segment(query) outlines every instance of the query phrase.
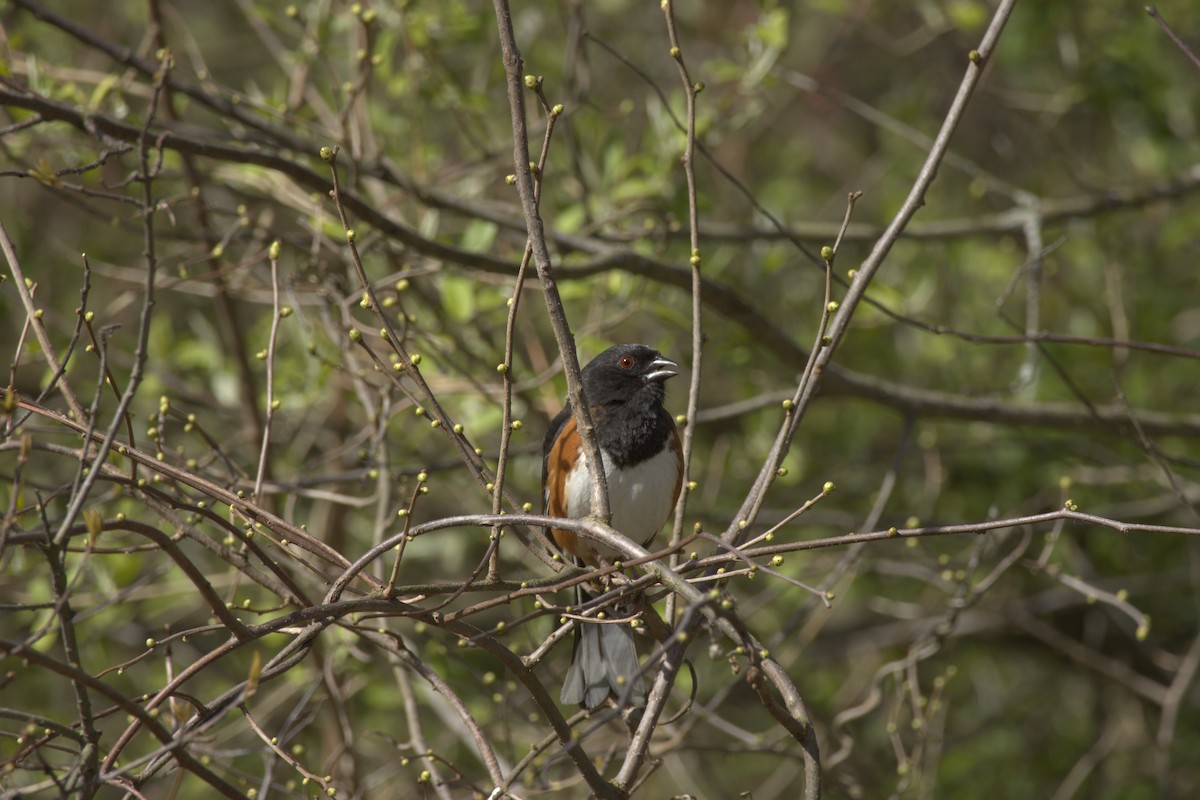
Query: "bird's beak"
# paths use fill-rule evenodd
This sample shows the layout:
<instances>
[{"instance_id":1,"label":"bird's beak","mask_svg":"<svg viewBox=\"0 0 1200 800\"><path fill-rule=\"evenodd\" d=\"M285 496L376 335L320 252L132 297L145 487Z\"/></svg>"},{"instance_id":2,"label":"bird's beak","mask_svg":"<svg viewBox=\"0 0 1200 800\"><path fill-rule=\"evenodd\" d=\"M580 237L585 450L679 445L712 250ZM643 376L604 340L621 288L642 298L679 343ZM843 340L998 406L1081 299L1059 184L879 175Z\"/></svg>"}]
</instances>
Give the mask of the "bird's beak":
<instances>
[{"instance_id":1,"label":"bird's beak","mask_svg":"<svg viewBox=\"0 0 1200 800\"><path fill-rule=\"evenodd\" d=\"M651 371L645 375L644 379L649 382L662 382L678 374L677 368L678 364L675 362L660 356L650 363Z\"/></svg>"}]
</instances>

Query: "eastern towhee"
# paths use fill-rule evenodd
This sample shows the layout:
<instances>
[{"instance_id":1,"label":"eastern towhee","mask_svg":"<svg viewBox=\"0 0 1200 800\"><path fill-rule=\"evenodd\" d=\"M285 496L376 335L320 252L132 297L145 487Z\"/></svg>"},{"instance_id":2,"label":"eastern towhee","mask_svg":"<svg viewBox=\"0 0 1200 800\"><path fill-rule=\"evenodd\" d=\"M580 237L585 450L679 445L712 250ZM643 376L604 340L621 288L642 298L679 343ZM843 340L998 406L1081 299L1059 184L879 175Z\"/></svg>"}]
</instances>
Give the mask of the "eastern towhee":
<instances>
[{"instance_id":1,"label":"eastern towhee","mask_svg":"<svg viewBox=\"0 0 1200 800\"><path fill-rule=\"evenodd\" d=\"M634 344L614 345L591 361L580 373L605 470L612 528L635 542L647 546L673 511L683 480L682 446L674 421L663 405L666 380L676 375L677 364L646 345ZM602 705L612 694L634 706L645 705L645 687L641 680L633 637L627 625L582 622L577 626L572 661L559 699L565 704L580 704L589 709ZM591 479L570 404L553 419L543 441L543 489L547 515L569 518L586 518L591 510ZM604 553L594 543L571 532L552 528L548 533L561 550L577 562L597 567ZM580 584L577 600L582 602L593 596Z\"/></svg>"}]
</instances>

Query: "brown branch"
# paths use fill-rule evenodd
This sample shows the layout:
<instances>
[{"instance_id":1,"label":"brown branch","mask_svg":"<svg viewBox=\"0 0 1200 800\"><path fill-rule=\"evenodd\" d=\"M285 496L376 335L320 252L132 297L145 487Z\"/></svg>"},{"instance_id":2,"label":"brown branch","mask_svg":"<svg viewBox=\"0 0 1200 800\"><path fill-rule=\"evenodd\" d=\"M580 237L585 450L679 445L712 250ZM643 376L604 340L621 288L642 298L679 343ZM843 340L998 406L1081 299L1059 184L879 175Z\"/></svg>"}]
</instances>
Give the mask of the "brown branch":
<instances>
[{"instance_id":1,"label":"brown branch","mask_svg":"<svg viewBox=\"0 0 1200 800\"><path fill-rule=\"evenodd\" d=\"M581 382L579 362L574 340L554 275L532 177L525 119L523 61L516 43L508 0L494 0L493 4L497 21L512 123L515 181L525 218L529 245L542 287L548 314L562 360L567 384L568 398L581 440L581 445L591 478L591 514L605 523L611 518L607 488L607 480L593 422Z\"/></svg>"},{"instance_id":2,"label":"brown branch","mask_svg":"<svg viewBox=\"0 0 1200 800\"><path fill-rule=\"evenodd\" d=\"M1167 35L1172 42L1188 59L1197 70L1200 70L1200 58L1174 31L1166 21L1162 17L1154 5L1148 5L1145 10L1159 25Z\"/></svg>"},{"instance_id":3,"label":"brown branch","mask_svg":"<svg viewBox=\"0 0 1200 800\"><path fill-rule=\"evenodd\" d=\"M147 709L127 698L119 691L77 667L63 663L35 649L15 642L0 640L0 656L6 657L16 655L32 664L64 677L106 697L148 730L161 743L168 754L179 764L180 768L195 775L223 796L239 800L243 800L244 795L210 770L199 760L188 752L186 739L177 738ZM109 780L107 775L101 774L99 779L103 781Z\"/></svg>"},{"instance_id":4,"label":"brown branch","mask_svg":"<svg viewBox=\"0 0 1200 800\"><path fill-rule=\"evenodd\" d=\"M1075 428L1105 429L1084 410L1056 404L1022 405L995 398L974 398L895 383L829 363L824 370L821 395L859 397L905 412L931 417ZM762 309L726 282L701 276L701 294L704 304L754 336L755 341L785 365L807 362L810 350L797 345L785 328L762 314ZM691 272L630 250L575 236L570 243L590 254L590 260L555 270L558 280L577 280L617 270L665 285L691 291ZM509 261L484 253L474 253L426 238L405 223L384 214L353 192L341 193L347 210L369 225L428 257L494 274L511 275L515 267ZM318 193L328 190L328 180L294 159L266 151L235 147L173 132L162 132L158 140L166 149L271 169ZM39 112L47 120L66 122L86 132L92 124L100 133L125 141L136 141L139 129L101 114L86 114L70 105L0 85L0 105L7 104ZM1200 421L1191 417L1143 413L1139 415L1148 434L1200 435ZM1038 334L1037 340L1141 349L1166 355L1178 354L1168 346L1099 339L1084 341L1056 334ZM962 338L1004 344L1028 343L1030 337L987 337L959 334ZM1200 167L1193 170L1196 184L1200 185ZM1053 216L1043 204L1043 218ZM712 419L702 410L698 420ZM933 332L950 333L932 326ZM773 404L789 395L780 394ZM854 226L847 226L848 237Z\"/></svg>"}]
</instances>

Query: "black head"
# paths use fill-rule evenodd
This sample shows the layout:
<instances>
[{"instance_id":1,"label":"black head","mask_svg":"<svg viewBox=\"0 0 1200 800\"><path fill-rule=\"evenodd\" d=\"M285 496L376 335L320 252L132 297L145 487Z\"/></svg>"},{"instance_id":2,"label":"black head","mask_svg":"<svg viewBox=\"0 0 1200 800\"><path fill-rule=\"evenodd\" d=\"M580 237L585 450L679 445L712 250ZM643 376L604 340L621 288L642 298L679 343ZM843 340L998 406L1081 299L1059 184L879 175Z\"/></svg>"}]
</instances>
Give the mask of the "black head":
<instances>
[{"instance_id":1,"label":"black head","mask_svg":"<svg viewBox=\"0 0 1200 800\"><path fill-rule=\"evenodd\" d=\"M626 403L636 398L652 399L660 404L665 393L663 382L677 374L677 363L665 358L657 350L641 344L620 344L609 348L591 361L582 371L582 378L589 405L600 406Z\"/></svg>"}]
</instances>

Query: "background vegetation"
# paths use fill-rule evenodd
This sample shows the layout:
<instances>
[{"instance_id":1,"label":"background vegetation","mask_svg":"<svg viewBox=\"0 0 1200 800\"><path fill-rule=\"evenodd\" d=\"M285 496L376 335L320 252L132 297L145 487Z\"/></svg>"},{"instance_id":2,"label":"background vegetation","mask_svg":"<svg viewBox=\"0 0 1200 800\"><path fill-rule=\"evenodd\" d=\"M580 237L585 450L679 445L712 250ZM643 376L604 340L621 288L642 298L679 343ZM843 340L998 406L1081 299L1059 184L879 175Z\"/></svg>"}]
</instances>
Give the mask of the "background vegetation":
<instances>
[{"instance_id":1,"label":"background vegetation","mask_svg":"<svg viewBox=\"0 0 1200 800\"><path fill-rule=\"evenodd\" d=\"M495 8L478 0L129 2L11 1L0 8L0 211L7 274L0 288L0 341L7 363L0 460L0 795L87 797L512 797L567 796L824 797L1183 798L1200 794L1198 477L1200 125L1200 6L1165 2L1159 19L1134 2L997 4L972 0L670 3L617 0L513 2L514 38L537 90L522 89L556 293L518 269L529 237L514 170L513 127ZM587 717L552 703L569 657L563 616L573 582L529 524L494 528L492 512L540 511L540 433L564 400L564 361L548 316L558 296L584 361L615 341L649 342L690 369L703 336L683 536L702 529L642 584L681 636L647 635L641 650L670 691L641 739L610 710ZM731 577L714 598L682 591L723 533L759 548L718 558ZM934 151L935 179L899 238L885 234ZM671 412L689 414L688 377L670 385ZM931 145L946 117L959 121L944 158Z\"/></svg>"}]
</instances>

